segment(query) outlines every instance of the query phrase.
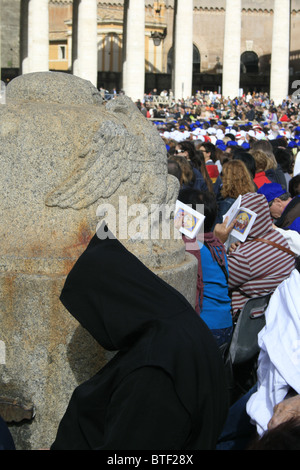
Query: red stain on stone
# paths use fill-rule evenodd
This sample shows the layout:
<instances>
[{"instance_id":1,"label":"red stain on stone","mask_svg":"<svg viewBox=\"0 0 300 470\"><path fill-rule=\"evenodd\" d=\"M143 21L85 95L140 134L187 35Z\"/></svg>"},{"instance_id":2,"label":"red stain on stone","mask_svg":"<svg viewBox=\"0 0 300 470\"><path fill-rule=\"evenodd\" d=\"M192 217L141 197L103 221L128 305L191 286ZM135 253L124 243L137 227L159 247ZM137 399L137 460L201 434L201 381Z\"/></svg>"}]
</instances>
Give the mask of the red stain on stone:
<instances>
[{"instance_id":1,"label":"red stain on stone","mask_svg":"<svg viewBox=\"0 0 300 470\"><path fill-rule=\"evenodd\" d=\"M65 267L64 272L66 275L70 271L76 261L86 248L90 241L93 235L88 228L85 222L82 222L78 228L78 232L77 239L73 245L67 246L64 250L64 255L66 256L64 266Z\"/></svg>"}]
</instances>

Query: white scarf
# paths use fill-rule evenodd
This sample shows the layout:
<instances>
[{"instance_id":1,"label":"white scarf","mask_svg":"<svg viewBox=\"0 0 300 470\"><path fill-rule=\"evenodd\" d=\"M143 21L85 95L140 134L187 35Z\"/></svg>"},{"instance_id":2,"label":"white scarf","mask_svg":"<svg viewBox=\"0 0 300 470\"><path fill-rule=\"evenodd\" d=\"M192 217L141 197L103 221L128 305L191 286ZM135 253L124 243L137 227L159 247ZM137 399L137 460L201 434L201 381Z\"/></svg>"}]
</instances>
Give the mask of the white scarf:
<instances>
[{"instance_id":1,"label":"white scarf","mask_svg":"<svg viewBox=\"0 0 300 470\"><path fill-rule=\"evenodd\" d=\"M259 436L267 430L267 425L273 414L274 406L283 400L291 388L300 394L300 297L299 293L300 285L300 274L295 268L289 277L279 285L273 294L265 314L266 320L266 325L258 335L258 343L261 348L258 361L258 387L257 392L252 395L247 404L247 412L251 419L256 425Z\"/></svg>"}]
</instances>

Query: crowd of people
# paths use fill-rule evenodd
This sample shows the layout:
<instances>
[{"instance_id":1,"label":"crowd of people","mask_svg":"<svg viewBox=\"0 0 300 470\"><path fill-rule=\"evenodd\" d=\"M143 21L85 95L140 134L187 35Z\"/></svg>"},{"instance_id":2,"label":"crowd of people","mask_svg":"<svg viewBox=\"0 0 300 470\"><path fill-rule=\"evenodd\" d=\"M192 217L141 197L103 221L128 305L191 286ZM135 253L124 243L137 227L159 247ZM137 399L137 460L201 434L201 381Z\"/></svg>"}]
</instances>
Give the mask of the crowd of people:
<instances>
[{"instance_id":1,"label":"crowd of people","mask_svg":"<svg viewBox=\"0 0 300 470\"><path fill-rule=\"evenodd\" d=\"M136 102L137 106L142 109L147 118L168 119L173 119L177 120L187 119L195 122L198 119L208 121L212 120L223 121L229 121L229 124L235 121L241 121L250 122L254 121L261 122L270 122L274 123L298 120L299 111L298 106L299 102L297 96L290 95L279 105L275 105L274 101L270 99L267 93L256 92L244 94L233 99L227 98L217 92L207 91L197 91L194 96L184 99L175 99L171 90L168 93L165 89L160 93L155 89L144 95L143 99Z\"/></svg>"},{"instance_id":2,"label":"crowd of people","mask_svg":"<svg viewBox=\"0 0 300 470\"><path fill-rule=\"evenodd\" d=\"M118 353L98 374L75 389L50 449L145 450L260 449L297 449L300 418L300 368L296 360L300 318L297 300L300 271L300 108L289 98L276 107L266 94L249 94L231 101L215 93L204 92L185 102L154 105L150 95L137 104L143 113L156 127L167 149L168 159L168 172L179 180L179 200L197 210L200 203L204 208L204 228L195 238L183 237L187 251L196 257L198 268L195 304L191 306L184 297L149 270L114 237L94 237L67 277L61 296L62 304L104 348ZM261 350L257 370L257 383L234 402L230 401L222 351L227 351L237 322L248 299L258 297L271 293L271 299L265 313L266 325L258 337ZM254 214L253 218L229 221L228 213L239 200L242 211ZM8 430L0 419L0 448L15 448ZM237 223L248 225L249 230L245 239L234 236L233 230Z\"/></svg>"},{"instance_id":3,"label":"crowd of people","mask_svg":"<svg viewBox=\"0 0 300 470\"><path fill-rule=\"evenodd\" d=\"M248 95L236 100L225 100L214 93L209 93L186 105L182 103L177 107L165 110L164 120L153 120L167 148L169 172L178 178L180 183L179 199L196 209L198 204L204 204L204 234L198 235L196 242L185 237L186 249L197 257L199 268L195 308L211 330L219 346L229 344L236 323L248 299L276 292L286 280L295 274L295 261L300 253L300 108L289 98L276 107L264 94ZM224 217L240 197L240 206L255 213L256 217L246 239L242 242L231 235L233 225L224 231ZM261 412L263 407L268 408L269 404L278 405L278 401L274 397L278 391L274 383L268 387L269 396L261 398L264 385L262 378L254 397L258 394ZM287 346L283 324L291 314L286 301L282 300L282 321L276 325L281 329L277 337ZM300 392L299 364L294 385L289 384L285 390L287 395L290 388L295 395ZM248 438L255 428L250 425L250 416L242 409L250 429ZM268 420L260 431L265 434L268 429ZM299 306L294 317L300 323ZM288 364L292 350L288 348L286 360ZM230 441L231 448L236 448L239 436L235 442ZM288 371L280 370L284 380L288 375ZM295 298L298 292L294 288L292 294ZM257 412L253 414L259 423ZM268 307L274 309L274 302ZM264 313L258 310L256 316ZM295 416L300 419L298 411Z\"/></svg>"},{"instance_id":4,"label":"crowd of people","mask_svg":"<svg viewBox=\"0 0 300 470\"><path fill-rule=\"evenodd\" d=\"M69 274L62 295L62 301L71 314L83 324L106 349L119 350L117 357L95 377L75 389L51 449L95 448L100 449L194 449L299 449L297 441L300 418L300 387L299 364L293 360L297 355L297 344L292 347L298 335L299 309L296 296L300 273L300 222L299 153L300 141L299 110L289 99L276 109L265 95L246 96L239 100L223 100L213 93L189 103L175 105L168 108L158 105L159 120L152 119L166 146L168 155L168 172L179 179L178 200L197 211L199 204L204 208L204 228L195 238L183 237L187 251L196 257L198 266L195 304L191 306L182 296L164 283L121 246L117 240L94 239ZM259 337L262 357L256 370L257 382L247 391L231 401L224 362L236 324L248 300L271 293L271 299L266 312L256 308L255 315L265 314L266 324ZM234 217L233 221L228 221L228 213L238 201L242 213L252 214L250 219ZM244 239L233 235L237 223L249 232ZM151 118L151 114L146 102L138 105L145 116Z\"/></svg>"}]
</instances>

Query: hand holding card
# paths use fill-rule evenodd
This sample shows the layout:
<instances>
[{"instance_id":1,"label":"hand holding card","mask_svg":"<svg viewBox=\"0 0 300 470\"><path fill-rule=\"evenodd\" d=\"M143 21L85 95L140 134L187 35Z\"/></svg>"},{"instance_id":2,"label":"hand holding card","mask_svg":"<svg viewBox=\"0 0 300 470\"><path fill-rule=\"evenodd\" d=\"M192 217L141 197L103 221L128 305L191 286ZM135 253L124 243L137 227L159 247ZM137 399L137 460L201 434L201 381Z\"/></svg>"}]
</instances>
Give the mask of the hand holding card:
<instances>
[{"instance_id":1,"label":"hand holding card","mask_svg":"<svg viewBox=\"0 0 300 470\"><path fill-rule=\"evenodd\" d=\"M204 222L205 217L202 213L197 211L193 209L189 206L179 201L176 201L175 211L174 222L175 227L183 234L192 239L196 237L200 230Z\"/></svg>"},{"instance_id":2,"label":"hand holding card","mask_svg":"<svg viewBox=\"0 0 300 470\"><path fill-rule=\"evenodd\" d=\"M236 220L233 228L230 234L243 243L246 239L256 218L256 213L251 210L244 207L240 207L241 201L241 196L239 196L235 202L231 207L227 213L223 217L224 222L227 216L228 218L227 226L229 226L231 222L235 219Z\"/></svg>"}]
</instances>

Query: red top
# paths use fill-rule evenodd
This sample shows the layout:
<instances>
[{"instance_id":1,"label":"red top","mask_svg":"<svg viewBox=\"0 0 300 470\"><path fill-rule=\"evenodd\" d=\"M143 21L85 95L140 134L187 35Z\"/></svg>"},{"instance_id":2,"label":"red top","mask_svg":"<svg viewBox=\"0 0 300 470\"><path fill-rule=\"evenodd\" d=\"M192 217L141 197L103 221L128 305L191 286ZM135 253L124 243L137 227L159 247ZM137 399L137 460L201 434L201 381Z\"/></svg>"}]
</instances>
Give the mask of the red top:
<instances>
[{"instance_id":1,"label":"red top","mask_svg":"<svg viewBox=\"0 0 300 470\"><path fill-rule=\"evenodd\" d=\"M266 183L271 183L271 182L266 176L264 170L263 172L259 172L255 174L254 182L256 185L258 189Z\"/></svg>"}]
</instances>

